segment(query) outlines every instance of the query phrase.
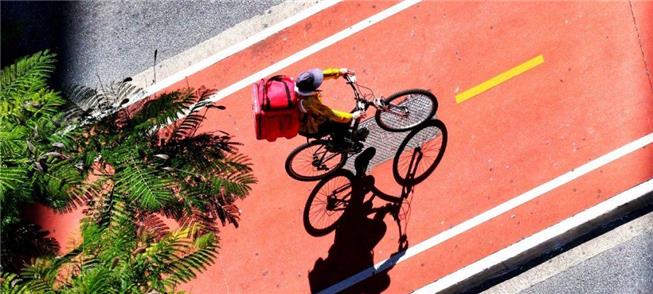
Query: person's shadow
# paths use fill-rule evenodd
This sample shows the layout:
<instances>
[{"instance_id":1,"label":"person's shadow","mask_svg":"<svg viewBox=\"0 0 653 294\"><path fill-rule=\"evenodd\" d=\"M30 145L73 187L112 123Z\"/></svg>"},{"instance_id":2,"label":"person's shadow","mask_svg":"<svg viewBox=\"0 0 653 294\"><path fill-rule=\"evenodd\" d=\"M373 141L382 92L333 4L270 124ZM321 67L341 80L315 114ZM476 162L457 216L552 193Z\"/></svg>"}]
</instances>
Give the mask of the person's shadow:
<instances>
[{"instance_id":1,"label":"person's shadow","mask_svg":"<svg viewBox=\"0 0 653 294\"><path fill-rule=\"evenodd\" d=\"M442 125L437 125L441 132L441 147L436 152L435 161L427 162L422 160L424 151L419 147L409 148L401 154L409 164L406 172L401 172L399 177L394 180L401 185L402 191L400 195L393 196L380 191L375 185L375 177L366 174L370 162L377 150L372 147L368 148L357 157L355 163L355 174L347 170L342 170L320 181L309 198L304 217L306 231L315 236L323 236L335 229L335 238L326 258L318 258L308 274L311 292L378 293L388 288L391 282L388 272L409 246L405 223L410 209L410 199L414 186L430 175L441 160L446 144L446 128ZM368 273L365 278L350 282L341 288L337 283L349 279L374 265L374 249L386 234L388 228L384 219L389 216L393 218L398 228L398 242L396 252L379 268L380 272ZM337 201L330 203L326 202L322 210L327 210L326 215L316 215L312 210L311 202L319 202L313 198L319 197L321 190L336 191ZM323 228L316 228L318 224L311 221L311 217L319 220L335 216L337 220ZM385 201L384 205L375 207L373 201L377 197ZM407 139L416 137L409 134ZM429 165L424 167L420 163Z\"/></svg>"}]
</instances>

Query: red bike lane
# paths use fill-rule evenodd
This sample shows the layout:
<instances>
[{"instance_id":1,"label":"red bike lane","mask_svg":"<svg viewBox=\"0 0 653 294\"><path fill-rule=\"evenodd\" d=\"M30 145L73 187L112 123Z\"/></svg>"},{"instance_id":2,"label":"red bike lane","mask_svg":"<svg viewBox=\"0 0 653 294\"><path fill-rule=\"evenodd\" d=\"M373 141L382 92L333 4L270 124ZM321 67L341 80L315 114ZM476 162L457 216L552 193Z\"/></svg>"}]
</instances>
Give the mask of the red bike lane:
<instances>
[{"instance_id":1,"label":"red bike lane","mask_svg":"<svg viewBox=\"0 0 653 294\"><path fill-rule=\"evenodd\" d=\"M653 132L653 91L645 64L652 65L653 18L645 12L653 10L652 3L630 3L455 3L423 2L409 8L281 70L291 76L309 67L341 66L356 69L359 82L385 96L406 88L428 88L437 95L440 106L436 116L447 126L449 140L443 160L430 177L415 187L410 199L410 214L402 221L410 246L423 245L433 236L450 234L457 226L590 161ZM396 222L388 215L382 223L363 220L361 228L377 228L381 237L370 252L344 252L333 249L335 233L317 238L307 234L301 221L305 202L316 182L296 182L286 175L283 166L288 153L304 141L301 137L273 142L255 141L249 86L217 102L227 110L209 109L203 131L223 130L234 135L234 140L244 144L239 150L250 157L258 180L250 196L238 204L243 213L240 228L225 227L221 233L221 247L217 262L184 289L199 293L231 292L244 293L261 292L294 293L320 289L327 285L346 285L347 278L389 258L398 249L398 234ZM364 286L393 293L410 292L552 225L653 177L653 146L626 155L467 230L451 236L396 264L391 270L377 275ZM173 86L225 87L395 3L344 2L324 11ZM545 62L461 103L456 103L455 96L540 54ZM343 109L352 108L351 91L340 81L326 81L327 104ZM393 180L391 162L384 162L370 171L378 188L389 194L399 194L402 188ZM318 258L334 260L329 273L309 276ZM360 240L350 237L352 247L378 240L362 235ZM330 21L346 14L346 21ZM375 199L375 207L385 203Z\"/></svg>"},{"instance_id":2,"label":"red bike lane","mask_svg":"<svg viewBox=\"0 0 653 294\"><path fill-rule=\"evenodd\" d=\"M442 163L427 180L415 187L407 229L409 244L417 244L568 171L653 131L652 108L653 101L628 3L562 3L554 5L495 3L427 3L415 6L290 66L282 72L294 73L313 66L346 66L357 70L360 83L386 95L401 89L416 87L430 88L439 98L438 116L448 127L449 141ZM228 108L224 113L214 112L209 128L232 124L236 140L244 142L243 152L251 154L260 183L255 186L253 195L242 203L244 214L242 226L235 230L225 230L219 264L191 285L194 290L207 289L201 285L220 285L239 292L304 292L309 290L308 274L319 258L327 259L334 234L319 238L308 236L300 223L304 202L314 184L292 181L283 171L285 156L303 140L297 138L270 143L253 141L248 88L218 102ZM653 177L650 148L635 152L444 242L395 266L389 273L388 293L411 291ZM544 55L544 63L488 91L460 104L455 103L454 95L540 54ZM398 233L392 217L387 216L385 237L374 247L374 263L389 258L397 249ZM389 161L371 171L379 188L391 194L400 193L400 188L393 180ZM347 87L335 81L326 85L332 105L345 109L351 104ZM342 274L329 274L321 284L336 283L365 268L342 268ZM469 15L484 16L470 21ZM224 273L228 278L223 284L221 277Z\"/></svg>"}]
</instances>

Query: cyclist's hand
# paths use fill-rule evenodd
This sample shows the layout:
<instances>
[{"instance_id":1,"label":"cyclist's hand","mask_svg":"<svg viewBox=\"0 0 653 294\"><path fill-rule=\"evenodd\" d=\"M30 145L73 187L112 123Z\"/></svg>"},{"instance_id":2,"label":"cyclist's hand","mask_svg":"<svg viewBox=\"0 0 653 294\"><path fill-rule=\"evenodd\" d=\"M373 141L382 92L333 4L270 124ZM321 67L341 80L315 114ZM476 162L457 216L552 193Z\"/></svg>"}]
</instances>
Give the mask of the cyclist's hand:
<instances>
[{"instance_id":1,"label":"cyclist's hand","mask_svg":"<svg viewBox=\"0 0 653 294\"><path fill-rule=\"evenodd\" d=\"M360 118L365 118L366 114L364 111L359 110L352 113L352 119L355 120L359 119Z\"/></svg>"},{"instance_id":2,"label":"cyclist's hand","mask_svg":"<svg viewBox=\"0 0 653 294\"><path fill-rule=\"evenodd\" d=\"M340 68L340 74L344 76L347 75L354 75L355 73L351 70L347 68Z\"/></svg>"}]
</instances>

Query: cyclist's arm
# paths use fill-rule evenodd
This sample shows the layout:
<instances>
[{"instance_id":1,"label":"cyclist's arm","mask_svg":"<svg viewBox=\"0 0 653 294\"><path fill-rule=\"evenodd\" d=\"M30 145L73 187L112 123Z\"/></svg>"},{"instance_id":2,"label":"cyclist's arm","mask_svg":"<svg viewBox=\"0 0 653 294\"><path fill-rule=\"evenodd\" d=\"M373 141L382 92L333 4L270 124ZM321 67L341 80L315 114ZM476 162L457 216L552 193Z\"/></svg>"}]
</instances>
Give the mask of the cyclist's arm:
<instances>
[{"instance_id":1,"label":"cyclist's arm","mask_svg":"<svg viewBox=\"0 0 653 294\"><path fill-rule=\"evenodd\" d=\"M323 73L324 79L336 79L341 76L342 76L343 69L342 68L330 67L332 68L327 68L323 70Z\"/></svg>"},{"instance_id":2,"label":"cyclist's arm","mask_svg":"<svg viewBox=\"0 0 653 294\"><path fill-rule=\"evenodd\" d=\"M343 123L347 123L351 122L352 118L352 114L348 112L341 111L329 108L329 107L317 101L312 101L315 103L308 103L304 105L308 112L311 112L320 116L325 117L334 122Z\"/></svg>"}]
</instances>

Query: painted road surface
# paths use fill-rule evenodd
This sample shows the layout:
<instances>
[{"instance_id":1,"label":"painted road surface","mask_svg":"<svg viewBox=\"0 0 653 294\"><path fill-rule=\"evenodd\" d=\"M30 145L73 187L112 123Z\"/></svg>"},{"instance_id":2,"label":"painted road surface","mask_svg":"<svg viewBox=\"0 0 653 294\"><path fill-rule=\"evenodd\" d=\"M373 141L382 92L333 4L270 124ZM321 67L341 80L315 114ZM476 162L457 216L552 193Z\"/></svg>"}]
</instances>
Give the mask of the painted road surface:
<instances>
[{"instance_id":1,"label":"painted road surface","mask_svg":"<svg viewBox=\"0 0 653 294\"><path fill-rule=\"evenodd\" d=\"M339 290L398 293L413 291L451 274L483 258L600 203L653 177L653 86L649 75L653 57L653 2L617 3L457 3L449 2L397 3L345 2L330 7L167 88L204 86L221 90L224 97L216 102L227 110L208 110L204 131L225 130L244 144L240 152L250 155L258 181L250 196L239 205L243 213L239 229L227 227L221 231L221 249L216 263L184 289L199 293L292 293ZM390 215L361 215L360 222L349 222L323 238L307 234L301 221L305 202L316 182L296 182L284 173L285 155L304 141L301 137L273 142L255 141L250 86L230 86L259 73L284 73L294 75L309 67L345 66L356 70L359 82L385 96L406 88L426 88L437 94L440 106L436 116L446 124L449 138L443 160L431 176L415 187L406 204L399 224L407 235L408 249L399 240L398 224ZM393 180L391 161L376 165L370 172L378 189L397 196L403 188ZM351 94L344 83L329 81L324 85L328 104L343 109L352 108ZM330 37L360 26L364 28L313 51L302 51ZM484 83L484 89L462 100L455 97ZM387 203L375 198L373 205L380 208ZM375 273L374 264L391 269ZM365 27L368 17L375 23Z\"/></svg>"}]
</instances>

